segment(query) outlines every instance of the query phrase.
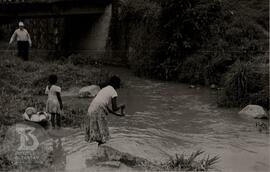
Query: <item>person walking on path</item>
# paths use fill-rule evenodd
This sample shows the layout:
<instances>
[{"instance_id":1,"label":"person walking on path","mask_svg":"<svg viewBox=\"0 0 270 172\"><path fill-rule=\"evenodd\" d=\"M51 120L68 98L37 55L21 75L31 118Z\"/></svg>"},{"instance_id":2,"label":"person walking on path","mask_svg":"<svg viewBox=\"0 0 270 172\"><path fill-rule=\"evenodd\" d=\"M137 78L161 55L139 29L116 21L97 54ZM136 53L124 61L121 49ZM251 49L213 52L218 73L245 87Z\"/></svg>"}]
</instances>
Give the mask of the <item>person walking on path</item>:
<instances>
[{"instance_id":1,"label":"person walking on path","mask_svg":"<svg viewBox=\"0 0 270 172\"><path fill-rule=\"evenodd\" d=\"M17 41L18 56L20 57L24 60L28 60L29 48L30 47L32 46L32 42L30 36L28 32L24 27L24 23L23 22L19 22L19 28L15 30L11 38L10 39L9 45L10 45L15 41Z\"/></svg>"},{"instance_id":2,"label":"person walking on path","mask_svg":"<svg viewBox=\"0 0 270 172\"><path fill-rule=\"evenodd\" d=\"M85 133L85 140L88 142L98 142L98 145L104 144L108 141L110 137L109 132L107 117L108 114L111 113L118 116L125 116L124 112L125 106L126 105L118 105L117 103L117 99L118 95L115 89L121 88L120 87L120 80L121 79L116 76L112 76L114 77L111 77L109 85L101 89L91 103L89 107L85 122L86 122ZM116 111L121 110L120 114Z\"/></svg>"},{"instance_id":3,"label":"person walking on path","mask_svg":"<svg viewBox=\"0 0 270 172\"><path fill-rule=\"evenodd\" d=\"M56 121L57 128L60 129L61 125L61 119L60 114L63 107L61 96L61 89L60 87L55 85L57 82L57 76L55 75L50 75L49 78L49 85L46 87L45 94L48 94L48 97L46 105L46 112L47 112L51 114L51 121L53 129L55 128L55 123Z\"/></svg>"}]
</instances>

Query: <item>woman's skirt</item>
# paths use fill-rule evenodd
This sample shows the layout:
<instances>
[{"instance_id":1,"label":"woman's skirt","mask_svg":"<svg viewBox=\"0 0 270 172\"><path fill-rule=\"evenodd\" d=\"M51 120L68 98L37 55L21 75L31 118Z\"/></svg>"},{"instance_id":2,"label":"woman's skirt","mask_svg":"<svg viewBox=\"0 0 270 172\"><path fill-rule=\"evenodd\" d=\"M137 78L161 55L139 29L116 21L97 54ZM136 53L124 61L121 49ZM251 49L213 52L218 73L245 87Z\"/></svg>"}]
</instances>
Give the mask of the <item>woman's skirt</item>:
<instances>
[{"instance_id":1,"label":"woman's skirt","mask_svg":"<svg viewBox=\"0 0 270 172\"><path fill-rule=\"evenodd\" d=\"M108 112L107 111L104 107L99 107L94 110L90 112L88 112L85 122L86 122L85 129L85 140L88 142L93 142L104 143L109 140L110 137L109 132L107 117Z\"/></svg>"}]
</instances>

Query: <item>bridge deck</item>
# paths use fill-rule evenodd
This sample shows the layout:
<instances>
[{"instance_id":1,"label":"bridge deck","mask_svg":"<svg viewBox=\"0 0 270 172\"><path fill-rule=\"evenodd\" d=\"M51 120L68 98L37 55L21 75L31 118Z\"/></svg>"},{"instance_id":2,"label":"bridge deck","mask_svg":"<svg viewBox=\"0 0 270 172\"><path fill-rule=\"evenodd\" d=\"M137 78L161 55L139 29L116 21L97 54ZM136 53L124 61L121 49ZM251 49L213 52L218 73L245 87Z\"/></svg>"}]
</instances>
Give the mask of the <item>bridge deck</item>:
<instances>
[{"instance_id":1,"label":"bridge deck","mask_svg":"<svg viewBox=\"0 0 270 172\"><path fill-rule=\"evenodd\" d=\"M63 2L67 3L68 2L76 3L79 2L79 3L83 2L87 2L93 4L98 4L96 3L103 4L109 3L112 1L110 0L0 0L0 5L3 4L15 4L13 5L18 4L16 5L21 4L29 4L38 3L47 4Z\"/></svg>"},{"instance_id":2,"label":"bridge deck","mask_svg":"<svg viewBox=\"0 0 270 172\"><path fill-rule=\"evenodd\" d=\"M106 6L111 3L111 0L0 0L0 17L31 17L54 16L76 15L80 14L96 14L103 13Z\"/></svg>"}]
</instances>

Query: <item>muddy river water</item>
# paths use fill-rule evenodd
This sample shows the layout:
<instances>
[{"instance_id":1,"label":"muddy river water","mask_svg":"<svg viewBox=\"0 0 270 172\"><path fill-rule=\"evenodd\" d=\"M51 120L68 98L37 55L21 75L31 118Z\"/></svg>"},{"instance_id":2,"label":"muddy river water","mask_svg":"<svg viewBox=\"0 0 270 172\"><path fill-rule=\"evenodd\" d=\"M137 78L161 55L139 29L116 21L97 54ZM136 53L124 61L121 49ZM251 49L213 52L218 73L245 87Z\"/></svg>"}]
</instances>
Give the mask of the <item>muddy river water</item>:
<instances>
[{"instance_id":1,"label":"muddy river water","mask_svg":"<svg viewBox=\"0 0 270 172\"><path fill-rule=\"evenodd\" d=\"M215 91L205 88L195 89L191 89L186 85L175 83L149 80L136 77L125 69L112 69L114 73L118 74L124 82L124 87L118 90L120 101L126 104L126 117L116 117L112 115L109 118L110 131L113 138L120 138L127 139L140 145L146 145L172 155L179 153L189 154L199 149L204 150L206 154L212 156L216 155L220 156L220 160L215 166L215 170L220 171L270 171L269 163L269 135L258 131L255 124L256 120L243 116L238 115L239 109L219 108L215 102ZM69 132L56 143L56 153L60 162L62 162L66 171L81 171L92 168L88 162L91 157L96 147L91 144L84 142L84 133L78 129ZM86 109L90 101L88 99L79 99ZM71 97L64 97L64 101L75 99Z\"/></svg>"}]
</instances>

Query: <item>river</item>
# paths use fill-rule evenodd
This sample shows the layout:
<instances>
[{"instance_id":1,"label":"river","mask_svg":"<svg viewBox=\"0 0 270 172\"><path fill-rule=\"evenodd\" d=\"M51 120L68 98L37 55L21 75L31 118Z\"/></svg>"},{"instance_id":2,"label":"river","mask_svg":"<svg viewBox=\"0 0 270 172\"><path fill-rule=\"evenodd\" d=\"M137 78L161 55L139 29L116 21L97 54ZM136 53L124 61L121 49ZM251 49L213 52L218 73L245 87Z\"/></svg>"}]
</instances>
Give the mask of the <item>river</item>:
<instances>
[{"instance_id":1,"label":"river","mask_svg":"<svg viewBox=\"0 0 270 172\"><path fill-rule=\"evenodd\" d=\"M124 83L123 87L118 92L120 101L126 104L126 117L109 116L109 124L112 137L116 137L126 139L139 145L146 145L163 151L171 155L178 153L190 154L190 153L200 149L211 156L220 155L220 160L215 166L215 170L220 171L270 171L269 162L269 135L258 131L255 124L256 120L238 114L239 109L223 108L218 107L215 102L215 98L216 92L207 88L191 89L186 85L177 83L158 81L140 78L133 75L127 69L115 68L109 68L109 70L120 76ZM66 154L60 154L59 158L65 158L65 171L83 170L91 168L91 163L87 163L93 154L94 147L84 141L84 133L79 130L74 130L61 139L61 148ZM88 99L78 99L78 101L82 101L82 105L86 108L90 103ZM64 97L64 101L72 101L77 98Z\"/></svg>"}]
</instances>

